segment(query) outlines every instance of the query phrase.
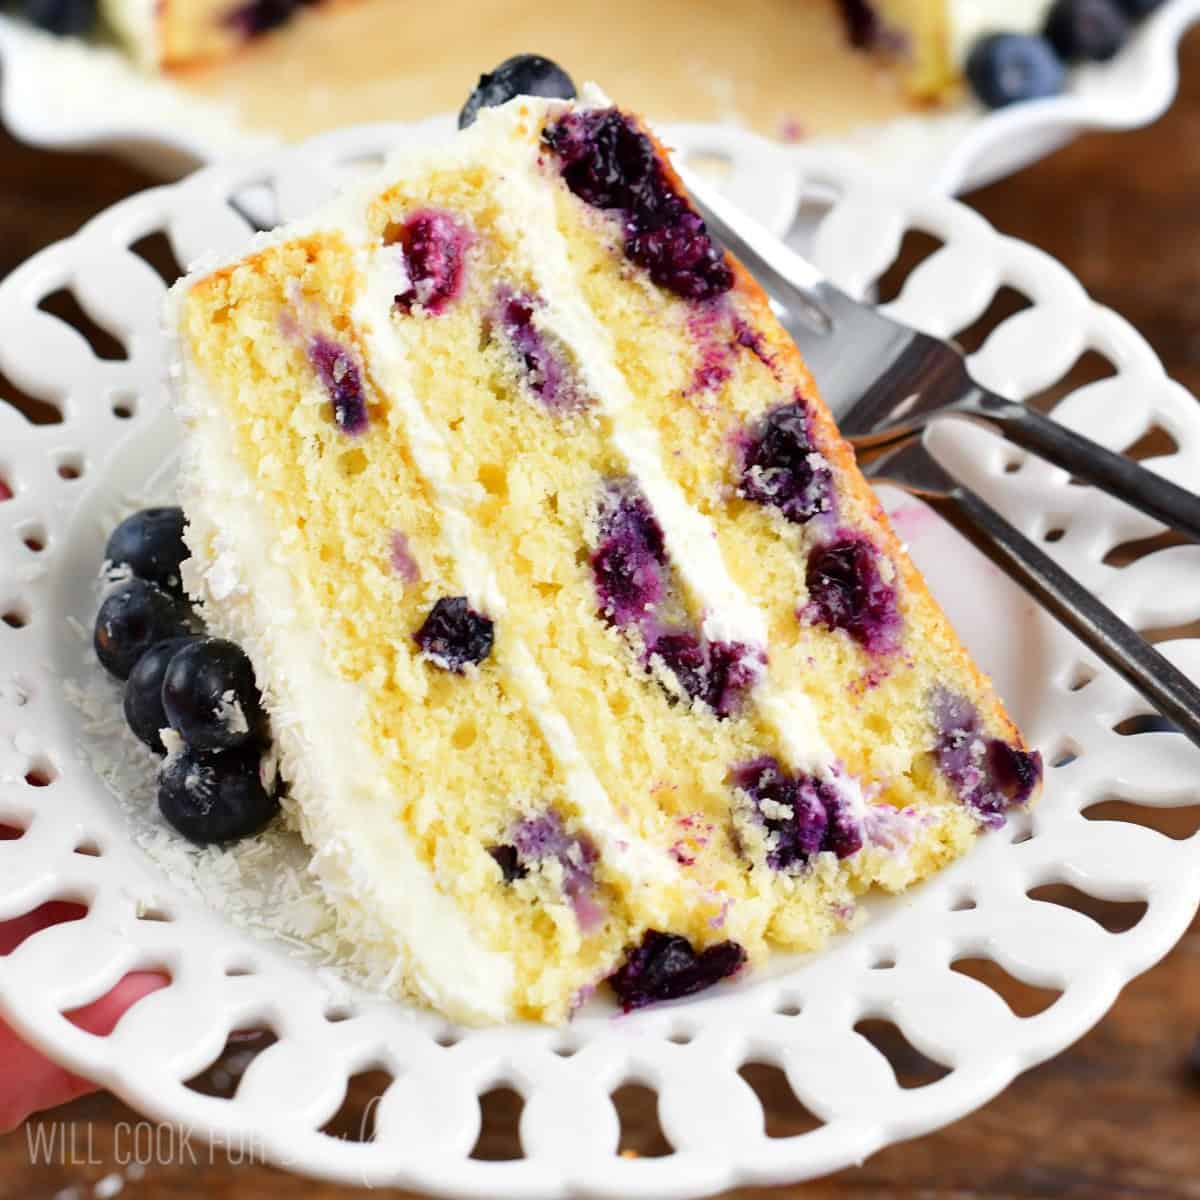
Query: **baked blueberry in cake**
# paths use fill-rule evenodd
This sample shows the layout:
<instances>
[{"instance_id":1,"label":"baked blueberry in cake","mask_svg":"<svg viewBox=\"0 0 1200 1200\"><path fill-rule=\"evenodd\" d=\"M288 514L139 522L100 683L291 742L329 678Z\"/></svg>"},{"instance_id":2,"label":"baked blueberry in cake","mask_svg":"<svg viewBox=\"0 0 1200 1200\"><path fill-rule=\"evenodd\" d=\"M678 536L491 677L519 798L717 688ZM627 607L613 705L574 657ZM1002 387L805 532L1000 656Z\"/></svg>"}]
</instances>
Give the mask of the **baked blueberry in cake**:
<instances>
[{"instance_id":1,"label":"baked blueberry in cake","mask_svg":"<svg viewBox=\"0 0 1200 1200\"><path fill-rule=\"evenodd\" d=\"M286 818L302 835L357 966L375 985L465 1021L562 1020L605 979L624 1008L680 998L761 966L773 949L815 950L855 919L857 898L871 890L901 891L953 860L1037 792L1041 766L945 621L839 436L812 378L751 277L714 242L645 123L588 86L577 99L521 96L488 108L444 146L401 154L309 219L259 236L243 255L180 280L169 298L174 402L187 432L180 493L187 517L184 583L213 636L245 650L276 742ZM196 744L174 770L241 813L246 772L233 760L223 791L206 780L204 754L242 752L163 689L167 714ZM217 661L200 695L246 676ZM173 656L165 680L199 651L200 641Z\"/></svg>"}]
</instances>

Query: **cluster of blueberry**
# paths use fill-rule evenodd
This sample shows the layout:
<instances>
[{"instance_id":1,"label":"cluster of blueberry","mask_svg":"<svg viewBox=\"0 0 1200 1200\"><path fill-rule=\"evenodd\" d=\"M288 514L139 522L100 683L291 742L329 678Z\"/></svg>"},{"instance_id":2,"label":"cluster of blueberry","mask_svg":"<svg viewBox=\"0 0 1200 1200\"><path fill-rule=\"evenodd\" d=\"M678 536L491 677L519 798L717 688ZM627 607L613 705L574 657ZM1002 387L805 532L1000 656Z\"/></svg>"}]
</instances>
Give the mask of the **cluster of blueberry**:
<instances>
[{"instance_id":1,"label":"cluster of blueberry","mask_svg":"<svg viewBox=\"0 0 1200 1200\"><path fill-rule=\"evenodd\" d=\"M895 588L881 575L879 552L869 538L850 530L839 530L833 540L814 547L805 566L809 601L801 616L828 629L842 630L872 654L886 654L895 650L900 621ZM778 510L791 523L804 525L818 515L833 512L832 476L816 449L807 406L798 392L792 401L770 410L741 440L741 472L737 490L743 498Z\"/></svg>"},{"instance_id":2,"label":"cluster of blueberry","mask_svg":"<svg viewBox=\"0 0 1200 1200\"><path fill-rule=\"evenodd\" d=\"M159 774L159 807L165 819L182 834L200 845L229 841L259 831L278 811L278 794L274 780L263 780L263 762L270 732L251 663L241 648L226 640L206 636L183 591L180 568L189 553L183 539L185 516L179 507L158 507L141 510L122 521L111 535L104 553L112 569L127 572L129 576L108 592L99 609L94 628L94 646L99 661L112 676L125 682L124 712L131 731L157 754L166 754L162 731L172 729L183 746L165 759Z\"/></svg>"},{"instance_id":3,"label":"cluster of blueberry","mask_svg":"<svg viewBox=\"0 0 1200 1200\"><path fill-rule=\"evenodd\" d=\"M1164 0L1056 0L1048 15L1042 34L997 33L982 38L972 49L965 68L966 77L979 100L993 109L1013 103L1057 95L1064 89L1066 65L1089 61L1107 61L1113 58L1127 41L1132 23L1159 8Z\"/></svg>"}]
</instances>

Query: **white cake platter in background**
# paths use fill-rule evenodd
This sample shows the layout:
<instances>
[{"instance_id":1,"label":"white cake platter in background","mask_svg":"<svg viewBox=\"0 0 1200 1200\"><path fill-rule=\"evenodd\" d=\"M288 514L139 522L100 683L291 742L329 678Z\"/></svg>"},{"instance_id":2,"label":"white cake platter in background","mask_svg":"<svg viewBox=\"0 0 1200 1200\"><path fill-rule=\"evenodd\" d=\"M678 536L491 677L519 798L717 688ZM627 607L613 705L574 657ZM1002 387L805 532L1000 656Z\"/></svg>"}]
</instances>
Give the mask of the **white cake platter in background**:
<instances>
[{"instance_id":1,"label":"white cake platter in background","mask_svg":"<svg viewBox=\"0 0 1200 1200\"><path fill-rule=\"evenodd\" d=\"M233 108L191 94L163 79L138 72L120 51L51 36L0 15L0 119L14 136L32 145L49 148L107 150L131 159L161 179L175 178L204 162L259 153L277 144L276 138L244 128ZM1177 46L1186 28L1200 17L1200 0L1171 0L1140 25L1114 63L1075 69L1066 95L989 114L971 102L945 112L913 115L861 130L833 144L862 152L876 170L946 193L957 194L1022 169L1087 129L1130 129L1153 121L1169 108L1178 88ZM450 128L451 116L433 119L433 129Z\"/></svg>"},{"instance_id":2,"label":"white cake platter in background","mask_svg":"<svg viewBox=\"0 0 1200 1200\"><path fill-rule=\"evenodd\" d=\"M0 843L0 921L56 899L82 904L86 916L36 933L0 961L0 1016L35 1046L153 1117L315 1176L457 1197L685 1200L743 1186L798 1182L860 1162L883 1146L940 1128L989 1101L1017 1075L1080 1038L1107 1010L1124 984L1159 960L1186 931L1200 901L1200 832L1173 838L1154 829L1166 809L1196 805L1200 750L1153 722L1140 699L916 501L889 496L898 529L946 610L1048 764L1044 798L941 875L898 899L865 901L862 926L815 959L792 958L693 998L618 1018L610 1000L594 998L567 1027L452 1028L432 1014L362 991L344 974L326 911L304 874L305 848L281 831L229 850L195 851L165 829L153 811L153 760L122 730L116 692L89 652L98 556L114 519L134 505L167 493L179 432L166 404L160 310L166 283L141 255L146 237L165 233L180 262L241 249L250 228L230 201L258 187L283 219L301 215L364 162L415 136L410 128L373 126L343 131L248 163L219 165L127 199L13 272L0 286L0 371L19 388L61 410L61 423L34 425L0 400L0 573L0 823L22 833ZM1031 306L1001 323L971 360L981 382L1022 397L1052 386L1089 347L1111 360L1116 374L1069 395L1054 414L1118 450L1161 427L1175 448L1149 465L1181 483L1200 474L1200 406L1168 378L1146 342L1041 251L1001 236L957 201L902 189L837 158L798 150L792 216L817 195L826 212L815 228L812 256L840 285L862 295L895 258L906 230L920 227L945 243L908 278L893 311L922 328L949 335L976 323L1005 282L1022 288ZM1173 546L1116 568L1109 552L1159 533L1156 523L972 427L942 427L937 445L963 478L1139 629L1177 630L1200 618L1200 546ZM85 1033L65 1017L135 970L161 970L171 983L135 1004L107 1038ZM483 1097L501 1087L520 1094L520 1159L498 1163L474 1155ZM651 1089L671 1155L625 1157L616 1094L629 1084ZM770 1137L748 1063L780 1071L817 1128L796 1136ZM386 1072L366 1141L324 1133L357 1074ZM234 1034L268 1030L230 1097L191 1087ZM943 1074L915 1087L862 1029L886 1021ZM967 966L982 960L1052 995L1045 1011L1021 1016ZM125 358L99 357L82 330L38 306L63 288L124 347ZM1193 677L1200 675L1200 640L1175 637L1159 648ZM1079 911L1078 892L1119 913L1119 932Z\"/></svg>"}]
</instances>

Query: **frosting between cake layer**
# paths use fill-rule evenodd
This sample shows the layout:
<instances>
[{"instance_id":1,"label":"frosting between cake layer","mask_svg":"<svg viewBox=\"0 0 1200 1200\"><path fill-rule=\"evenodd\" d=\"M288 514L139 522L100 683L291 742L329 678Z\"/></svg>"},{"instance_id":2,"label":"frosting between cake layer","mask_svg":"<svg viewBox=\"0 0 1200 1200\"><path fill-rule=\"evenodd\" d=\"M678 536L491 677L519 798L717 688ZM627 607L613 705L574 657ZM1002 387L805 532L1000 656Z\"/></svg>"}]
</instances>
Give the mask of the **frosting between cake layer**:
<instances>
[{"instance_id":1,"label":"frosting between cake layer","mask_svg":"<svg viewBox=\"0 0 1200 1200\"><path fill-rule=\"evenodd\" d=\"M506 174L506 184L523 219L511 225L511 237L525 248L525 256L546 303L545 325L572 353L589 392L612 425L612 441L661 526L670 557L703 610L703 634L709 639L767 649L767 618L734 582L723 562L711 523L688 503L663 469L661 444L654 431L635 422L627 386L616 367L608 336L573 288L566 266L567 251L555 221L552 196L531 178L532 165L527 153L517 155ZM832 776L833 754L818 726L811 702L797 689L781 689L761 670L750 697L779 735L793 767ZM577 107L607 107L608 100L598 89L587 89ZM858 795L858 784L842 777L840 784Z\"/></svg>"},{"instance_id":2,"label":"frosting between cake layer","mask_svg":"<svg viewBox=\"0 0 1200 1200\"><path fill-rule=\"evenodd\" d=\"M178 355L172 383L178 413L189 427L190 440L179 469L179 491L190 521L186 539L193 554L184 567L186 587L200 599L211 630L240 643L258 664L269 665L273 727L293 799L286 803L314 852L312 867L337 910L341 934L368 980L386 991L402 977L431 1003L458 1019L496 1021L512 1015L513 965L508 958L481 945L452 899L440 892L396 823L370 818L380 807L358 799L379 793L381 775L356 730L363 702L356 689L324 669L320 635L294 602L294 583L273 547L275 539L252 498L253 486L238 462L221 415L200 373L189 365L186 353Z\"/></svg>"}]
</instances>

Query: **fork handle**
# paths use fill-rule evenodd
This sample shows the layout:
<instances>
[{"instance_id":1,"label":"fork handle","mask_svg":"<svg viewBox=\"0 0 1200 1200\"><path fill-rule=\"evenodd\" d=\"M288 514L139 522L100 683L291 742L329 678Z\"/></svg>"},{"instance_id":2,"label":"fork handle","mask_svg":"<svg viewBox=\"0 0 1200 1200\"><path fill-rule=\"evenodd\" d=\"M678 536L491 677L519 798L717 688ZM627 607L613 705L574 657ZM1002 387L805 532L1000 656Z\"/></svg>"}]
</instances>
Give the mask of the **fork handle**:
<instances>
[{"instance_id":1,"label":"fork handle","mask_svg":"<svg viewBox=\"0 0 1200 1200\"><path fill-rule=\"evenodd\" d=\"M960 485L945 495L923 496L971 542L1035 598L1053 616L1119 674L1195 744L1200 747L1200 689L1139 634L971 490Z\"/></svg>"},{"instance_id":2,"label":"fork handle","mask_svg":"<svg viewBox=\"0 0 1200 1200\"><path fill-rule=\"evenodd\" d=\"M1180 532L1200 541L1200 497L1146 469L1135 460L1109 450L1033 409L990 393L982 393L961 411L981 419L1007 439Z\"/></svg>"}]
</instances>

